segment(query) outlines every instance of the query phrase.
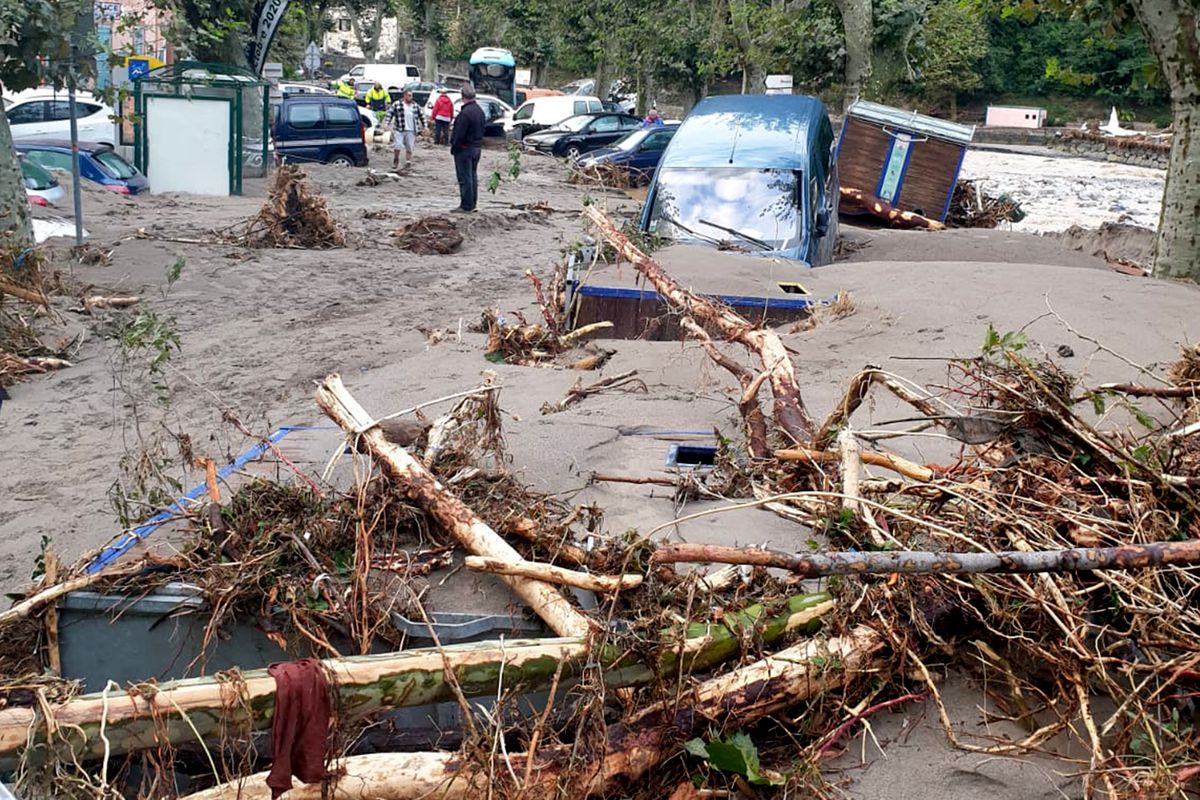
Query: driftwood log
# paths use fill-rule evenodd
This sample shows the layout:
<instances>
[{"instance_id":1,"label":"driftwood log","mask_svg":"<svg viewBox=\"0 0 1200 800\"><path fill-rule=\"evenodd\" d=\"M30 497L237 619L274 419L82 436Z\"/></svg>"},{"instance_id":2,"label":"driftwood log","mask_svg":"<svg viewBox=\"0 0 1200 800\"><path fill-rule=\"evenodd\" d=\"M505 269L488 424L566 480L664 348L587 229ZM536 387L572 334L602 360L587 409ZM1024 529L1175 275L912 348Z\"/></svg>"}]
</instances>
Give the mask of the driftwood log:
<instances>
[{"instance_id":1,"label":"driftwood log","mask_svg":"<svg viewBox=\"0 0 1200 800\"><path fill-rule=\"evenodd\" d=\"M667 699L607 728L604 752L581 764L572 745L546 746L531 754L505 755L512 776L527 775L527 780L514 786L514 795L528 798L583 797L605 794L619 782L636 780L677 752L676 744L713 723L721 724L734 718L741 727L856 680L875 664L874 656L885 646L880 633L860 626L844 636L805 641L701 684L681 699ZM457 753L412 753L351 756L333 764L338 777L333 792L318 784L300 786L282 796L282 800L317 800L328 796L340 800L414 800L427 797L442 800L477 800L491 780L500 779L510 771L469 762ZM270 800L264 772L242 780L188 796L185 800Z\"/></svg>"},{"instance_id":2,"label":"driftwood log","mask_svg":"<svg viewBox=\"0 0 1200 800\"><path fill-rule=\"evenodd\" d=\"M1200 539L1172 542L1036 551L969 552L886 551L880 552L833 552L797 554L761 549L682 543L664 544L652 553L651 561L660 564L681 562L741 564L785 569L804 577L855 574L893 574L1032 573L1143 569L1171 565L1200 563Z\"/></svg>"},{"instance_id":3,"label":"driftwood log","mask_svg":"<svg viewBox=\"0 0 1200 800\"><path fill-rule=\"evenodd\" d=\"M893 453L860 450L857 455L864 464L881 467L917 481L928 482L935 478L935 471L930 467L913 462ZM775 451L774 455L778 460L819 464L824 463L835 464L841 460L841 455L833 451L793 448Z\"/></svg>"},{"instance_id":4,"label":"driftwood log","mask_svg":"<svg viewBox=\"0 0 1200 800\"><path fill-rule=\"evenodd\" d=\"M720 623L695 623L661 632L662 651L657 665L642 664L614 646L595 651L584 637L473 643L384 654L324 660L322 664L336 686L343 712L359 715L381 710L453 700L455 682L466 697L495 695L499 675L503 670L505 686L521 685L531 692L547 688L561 664L563 678L576 677L593 656L605 667L604 680L612 687L645 684L661 674L705 670L740 653L754 639L769 647L787 635L814 632L835 605L827 593L791 596L780 608L757 605L723 615ZM32 708L0 708L0 771L13 769L26 746L45 747L47 728L59 731L52 746L59 758L85 760L101 757L107 748L110 757L160 746L220 737L221 732L246 725L254 729L269 728L274 713L275 683L265 669L242 672L241 693L234 682L215 677L180 680L153 687L153 691L133 689L84 695L53 707L49 721ZM98 735L102 718L105 722L107 743ZM453 683L446 678L447 669L454 675Z\"/></svg>"},{"instance_id":5,"label":"driftwood log","mask_svg":"<svg viewBox=\"0 0 1200 800\"><path fill-rule=\"evenodd\" d=\"M779 337L771 329L757 328L732 310L682 287L664 271L660 265L635 246L607 217L600 209L593 205L585 208L584 214L613 246L654 288L656 292L680 314L693 320L701 327L720 334L724 339L741 344L759 356L771 387L774 400L773 417L782 432L796 443L811 441L813 426L802 399L791 358Z\"/></svg>"},{"instance_id":6,"label":"driftwood log","mask_svg":"<svg viewBox=\"0 0 1200 800\"><path fill-rule=\"evenodd\" d=\"M409 499L428 512L471 553L513 563L522 561L520 554L432 475L419 460L414 458L403 448L387 440L377 423L346 389L338 375L327 376L317 390L316 401L324 413L358 441L404 490ZM553 585L524 577L504 575L502 579L560 636L584 637L591 627L586 617Z\"/></svg>"},{"instance_id":7,"label":"driftwood log","mask_svg":"<svg viewBox=\"0 0 1200 800\"><path fill-rule=\"evenodd\" d=\"M841 186L840 191L842 202L846 204L848 211L863 211L895 227L910 228L919 228L931 230L943 230L946 226L941 222L913 212L903 211L892 206L888 201L856 188Z\"/></svg>"}]
</instances>

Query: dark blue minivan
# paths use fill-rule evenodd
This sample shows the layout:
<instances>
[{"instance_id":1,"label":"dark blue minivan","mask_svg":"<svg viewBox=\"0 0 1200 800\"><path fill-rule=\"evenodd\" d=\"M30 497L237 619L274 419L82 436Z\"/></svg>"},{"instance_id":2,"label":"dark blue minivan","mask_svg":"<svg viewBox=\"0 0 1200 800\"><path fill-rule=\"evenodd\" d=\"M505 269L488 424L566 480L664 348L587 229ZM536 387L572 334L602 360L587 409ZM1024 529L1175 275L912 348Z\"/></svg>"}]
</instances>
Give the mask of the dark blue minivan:
<instances>
[{"instance_id":1,"label":"dark blue minivan","mask_svg":"<svg viewBox=\"0 0 1200 800\"><path fill-rule=\"evenodd\" d=\"M279 106L272 132L276 157L287 162L315 162L346 166L366 166L368 162L365 132L358 107L353 100L341 97L310 94L287 96Z\"/></svg>"},{"instance_id":2,"label":"dark blue minivan","mask_svg":"<svg viewBox=\"0 0 1200 800\"><path fill-rule=\"evenodd\" d=\"M822 101L812 97L784 95L730 95L705 98L690 112L666 148L650 186L641 219L641 229L669 239L722 246L734 245L750 253L788 258L812 267L831 263L838 230L838 203L840 195L831 123Z\"/></svg>"}]
</instances>

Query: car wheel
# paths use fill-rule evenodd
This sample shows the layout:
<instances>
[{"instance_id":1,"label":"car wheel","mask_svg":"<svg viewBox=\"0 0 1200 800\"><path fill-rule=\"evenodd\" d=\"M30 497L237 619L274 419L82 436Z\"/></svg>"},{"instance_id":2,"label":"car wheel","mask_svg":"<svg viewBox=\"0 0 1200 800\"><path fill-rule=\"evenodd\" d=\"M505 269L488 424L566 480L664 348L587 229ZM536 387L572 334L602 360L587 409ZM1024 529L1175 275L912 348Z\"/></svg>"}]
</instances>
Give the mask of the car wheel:
<instances>
[{"instance_id":1,"label":"car wheel","mask_svg":"<svg viewBox=\"0 0 1200 800\"><path fill-rule=\"evenodd\" d=\"M331 165L341 167L351 167L355 166L354 161L350 155L343 153L339 153L330 158L328 162Z\"/></svg>"},{"instance_id":2,"label":"car wheel","mask_svg":"<svg viewBox=\"0 0 1200 800\"><path fill-rule=\"evenodd\" d=\"M571 145L566 148L565 154L566 158L571 161L576 161L581 154L579 146L575 145Z\"/></svg>"}]
</instances>

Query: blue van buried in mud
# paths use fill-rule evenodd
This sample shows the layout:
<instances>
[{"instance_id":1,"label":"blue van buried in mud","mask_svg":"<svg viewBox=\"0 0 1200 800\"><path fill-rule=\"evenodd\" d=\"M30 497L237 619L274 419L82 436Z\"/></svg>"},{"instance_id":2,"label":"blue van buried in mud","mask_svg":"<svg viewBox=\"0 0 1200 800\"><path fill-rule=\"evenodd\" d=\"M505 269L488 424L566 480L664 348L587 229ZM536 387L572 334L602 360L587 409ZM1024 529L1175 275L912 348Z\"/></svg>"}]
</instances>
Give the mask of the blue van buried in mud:
<instances>
[{"instance_id":1,"label":"blue van buried in mud","mask_svg":"<svg viewBox=\"0 0 1200 800\"><path fill-rule=\"evenodd\" d=\"M290 162L314 162L345 166L366 166L368 162L365 129L357 106L351 99L315 94L299 94L286 97L279 106L272 132L276 158Z\"/></svg>"},{"instance_id":2,"label":"blue van buried in mud","mask_svg":"<svg viewBox=\"0 0 1200 800\"><path fill-rule=\"evenodd\" d=\"M831 263L837 235L839 187L832 128L824 105L813 97L780 95L730 95L710 97L700 102L685 119L663 155L649 189L641 221L642 230L668 239L727 247L733 245L750 253L793 259L811 267Z\"/></svg>"}]
</instances>

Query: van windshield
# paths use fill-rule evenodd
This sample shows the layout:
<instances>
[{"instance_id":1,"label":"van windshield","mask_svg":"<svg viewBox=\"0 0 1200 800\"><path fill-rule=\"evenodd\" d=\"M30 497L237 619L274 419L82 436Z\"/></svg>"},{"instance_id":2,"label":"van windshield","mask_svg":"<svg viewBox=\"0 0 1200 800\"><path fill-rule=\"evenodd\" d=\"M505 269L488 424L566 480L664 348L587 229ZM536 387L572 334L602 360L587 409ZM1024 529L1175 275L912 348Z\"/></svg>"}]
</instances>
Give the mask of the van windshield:
<instances>
[{"instance_id":1,"label":"van windshield","mask_svg":"<svg viewBox=\"0 0 1200 800\"><path fill-rule=\"evenodd\" d=\"M759 243L765 243L772 250L787 250L800 245L799 209L797 201L800 172L791 170L731 168L668 168L659 170L650 222L650 231L669 239L708 242L732 242L756 251L766 250Z\"/></svg>"}]
</instances>

